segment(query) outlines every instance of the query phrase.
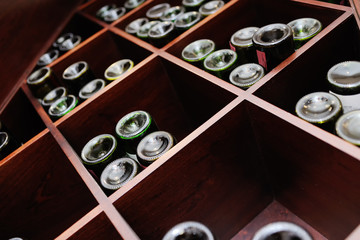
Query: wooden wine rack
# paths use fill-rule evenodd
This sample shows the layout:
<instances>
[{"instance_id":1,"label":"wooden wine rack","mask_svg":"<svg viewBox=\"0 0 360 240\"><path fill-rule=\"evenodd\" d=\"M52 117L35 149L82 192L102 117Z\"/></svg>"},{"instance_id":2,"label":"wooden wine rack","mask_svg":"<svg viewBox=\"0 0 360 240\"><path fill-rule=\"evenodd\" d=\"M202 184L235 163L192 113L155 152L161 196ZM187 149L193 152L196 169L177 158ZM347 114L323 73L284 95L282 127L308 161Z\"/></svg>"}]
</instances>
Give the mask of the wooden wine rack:
<instances>
[{"instance_id":1,"label":"wooden wine rack","mask_svg":"<svg viewBox=\"0 0 360 240\"><path fill-rule=\"evenodd\" d=\"M279 220L293 221L308 230L315 239L346 239L360 223L360 149L336 136L298 118L293 111L297 100L309 92L328 91L325 78L327 70L336 63L347 60L360 60L359 2L351 1L345 6L310 0L230 0L216 13L208 17L160 49L125 32L125 26L135 19L144 16L148 8L164 1L148 0L110 25L95 18L95 13L101 6L115 1L121 6L125 0L59 1L19 0L0 4L1 9L6 10L0 17L8 24L2 36L6 43L0 41L3 51L0 96L0 119L24 144L0 162L0 196L2 207L0 211L0 239L20 236L31 239L161 239L172 226L182 221L193 220L206 224L218 239L251 239L255 231L267 223ZM202 37L214 40L217 49L228 48L231 35L240 28L251 26L263 26L274 22L286 23L300 17L314 17L324 24L321 32L246 91L236 87L182 60L180 56L181 50L189 43ZM152 115L160 129L172 133L178 140L177 145L120 189L108 196L103 191L81 162L79 156L81 149L90 138L102 133L114 133L117 120L132 110L146 110ZM96 76L102 79L105 68L121 58L130 58L136 63L134 68L54 123L28 89L26 80L39 58L59 35L68 31L80 34L83 39L82 43L49 65L59 80L64 69L75 61L86 60ZM170 5L181 5L181 0L173 0Z\"/></svg>"}]
</instances>

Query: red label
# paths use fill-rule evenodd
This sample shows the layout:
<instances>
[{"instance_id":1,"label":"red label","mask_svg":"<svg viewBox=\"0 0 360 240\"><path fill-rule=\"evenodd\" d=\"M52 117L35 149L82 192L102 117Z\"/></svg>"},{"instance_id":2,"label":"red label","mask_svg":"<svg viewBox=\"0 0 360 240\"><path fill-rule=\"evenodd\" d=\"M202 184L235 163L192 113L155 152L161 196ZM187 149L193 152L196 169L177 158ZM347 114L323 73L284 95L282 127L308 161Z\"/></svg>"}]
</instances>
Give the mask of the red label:
<instances>
[{"instance_id":1,"label":"red label","mask_svg":"<svg viewBox=\"0 0 360 240\"><path fill-rule=\"evenodd\" d=\"M256 50L258 61L259 64L263 66L266 71L267 71L267 64L265 52L264 52L257 50Z\"/></svg>"},{"instance_id":2,"label":"red label","mask_svg":"<svg viewBox=\"0 0 360 240\"><path fill-rule=\"evenodd\" d=\"M229 43L230 49L234 51L236 51L236 49L231 43L230 41Z\"/></svg>"}]
</instances>

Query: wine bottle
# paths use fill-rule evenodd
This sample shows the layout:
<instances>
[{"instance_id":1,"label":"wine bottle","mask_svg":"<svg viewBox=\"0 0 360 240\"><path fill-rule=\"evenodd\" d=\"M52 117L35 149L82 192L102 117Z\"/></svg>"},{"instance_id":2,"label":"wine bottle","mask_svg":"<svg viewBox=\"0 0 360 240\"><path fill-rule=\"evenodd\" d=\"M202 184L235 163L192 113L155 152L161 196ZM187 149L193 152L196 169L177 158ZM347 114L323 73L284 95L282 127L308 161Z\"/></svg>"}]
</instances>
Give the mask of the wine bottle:
<instances>
[{"instance_id":1,"label":"wine bottle","mask_svg":"<svg viewBox=\"0 0 360 240\"><path fill-rule=\"evenodd\" d=\"M53 42L52 46L56 49L58 49L61 44L65 41L74 37L74 34L70 32L66 32L68 33L65 33L61 35Z\"/></svg>"},{"instance_id":2,"label":"wine bottle","mask_svg":"<svg viewBox=\"0 0 360 240\"><path fill-rule=\"evenodd\" d=\"M208 240L215 240L215 237L209 228L203 224L199 222L193 221L186 221L178 224L174 226L166 233L162 239L163 240L177 240L181 239Z\"/></svg>"},{"instance_id":3,"label":"wine bottle","mask_svg":"<svg viewBox=\"0 0 360 240\"><path fill-rule=\"evenodd\" d=\"M239 87L243 89L246 89L250 87L258 81L265 75L265 71L261 65L254 63L248 63L239 66L233 70L230 74L229 79L232 84Z\"/></svg>"},{"instance_id":4,"label":"wine bottle","mask_svg":"<svg viewBox=\"0 0 360 240\"><path fill-rule=\"evenodd\" d=\"M32 93L36 98L41 99L49 92L54 88L54 83L56 80L55 76L52 71L49 67L43 67L33 72L27 79L27 84Z\"/></svg>"},{"instance_id":5,"label":"wine bottle","mask_svg":"<svg viewBox=\"0 0 360 240\"><path fill-rule=\"evenodd\" d=\"M94 79L81 88L79 92L79 101L82 102L88 99L96 93L102 89L106 86L106 82L102 79Z\"/></svg>"},{"instance_id":6,"label":"wine bottle","mask_svg":"<svg viewBox=\"0 0 360 240\"><path fill-rule=\"evenodd\" d=\"M136 154L137 150L137 146L143 137L150 133L158 130L157 126L150 114L146 112L141 110L137 110L129 113L122 117L118 122L115 129L116 133L125 149L126 152L130 154Z\"/></svg>"},{"instance_id":7,"label":"wine bottle","mask_svg":"<svg viewBox=\"0 0 360 240\"><path fill-rule=\"evenodd\" d=\"M80 44L82 39L81 36L77 35L74 35L68 39L65 40L59 44L58 49L63 53L68 51L74 48Z\"/></svg>"},{"instance_id":8,"label":"wine bottle","mask_svg":"<svg viewBox=\"0 0 360 240\"><path fill-rule=\"evenodd\" d=\"M343 112L342 105L339 99L335 95L325 92L315 92L306 95L300 99L297 103L295 107L295 111L298 117L302 118L304 120L320 127L330 132L333 132L337 119L341 116Z\"/></svg>"},{"instance_id":9,"label":"wine bottle","mask_svg":"<svg viewBox=\"0 0 360 240\"><path fill-rule=\"evenodd\" d=\"M137 159L141 165L146 167L148 166L172 148L176 143L176 141L173 136L169 133L165 131L156 131L146 135L144 138L142 138L137 147L137 153L136 151Z\"/></svg>"},{"instance_id":10,"label":"wine bottle","mask_svg":"<svg viewBox=\"0 0 360 240\"><path fill-rule=\"evenodd\" d=\"M21 144L9 134L7 132L1 131L0 134L0 160L4 159L6 157L15 150L19 147L21 146Z\"/></svg>"},{"instance_id":11,"label":"wine bottle","mask_svg":"<svg viewBox=\"0 0 360 240\"><path fill-rule=\"evenodd\" d=\"M67 95L67 89L64 87L60 86L58 87L57 87L52 90L46 95L44 97L41 101L41 104L45 110L46 111L48 111L49 107L58 99L62 97L68 96Z\"/></svg>"},{"instance_id":12,"label":"wine bottle","mask_svg":"<svg viewBox=\"0 0 360 240\"><path fill-rule=\"evenodd\" d=\"M179 33L181 33L189 29L199 22L200 22L201 18L201 16L199 12L195 11L190 11L192 12L187 12L177 17L174 23L175 25L175 27Z\"/></svg>"},{"instance_id":13,"label":"wine bottle","mask_svg":"<svg viewBox=\"0 0 360 240\"><path fill-rule=\"evenodd\" d=\"M115 21L124 15L125 15L126 11L127 10L123 7L117 7L109 10L105 13L103 17L103 21L108 22L106 23L111 23Z\"/></svg>"},{"instance_id":14,"label":"wine bottle","mask_svg":"<svg viewBox=\"0 0 360 240\"><path fill-rule=\"evenodd\" d=\"M81 88L91 80L95 78L87 62L83 61L79 61L74 63L65 69L62 75L65 84L70 93L76 96L77 96Z\"/></svg>"},{"instance_id":15,"label":"wine bottle","mask_svg":"<svg viewBox=\"0 0 360 240\"><path fill-rule=\"evenodd\" d=\"M302 227L294 223L282 221L277 221L279 222L273 222L266 225L260 228L255 234L252 239L253 240L270 240L274 239L279 240L287 240L291 239L302 240L313 240L313 239L309 233Z\"/></svg>"},{"instance_id":16,"label":"wine bottle","mask_svg":"<svg viewBox=\"0 0 360 240\"><path fill-rule=\"evenodd\" d=\"M252 40L255 47L259 64L263 66L266 71L270 71L292 54L295 50L292 31L291 27L285 24L279 23L273 23L260 28L259 30L255 32Z\"/></svg>"},{"instance_id":17,"label":"wine bottle","mask_svg":"<svg viewBox=\"0 0 360 240\"><path fill-rule=\"evenodd\" d=\"M160 23L161 22L156 20L154 21L150 21L147 23L146 23L140 27L136 34L137 37L145 41L149 41L149 36L148 34L151 28Z\"/></svg>"},{"instance_id":18,"label":"wine bottle","mask_svg":"<svg viewBox=\"0 0 360 240\"><path fill-rule=\"evenodd\" d=\"M159 20L165 10L169 9L171 7L169 3L161 3L154 6L147 10L146 15L146 17L152 20Z\"/></svg>"},{"instance_id":19,"label":"wine bottle","mask_svg":"<svg viewBox=\"0 0 360 240\"><path fill-rule=\"evenodd\" d=\"M230 41L230 48L235 51L236 51L238 55L239 61L241 64L250 63L256 63L257 61L257 57L255 48L253 44L252 38L255 33L259 28L257 27L247 27L239 30L232 35Z\"/></svg>"},{"instance_id":20,"label":"wine bottle","mask_svg":"<svg viewBox=\"0 0 360 240\"><path fill-rule=\"evenodd\" d=\"M348 112L353 110L360 109L360 61L347 61L341 62L336 64L329 69L327 73L327 80L329 87L330 91L329 92L336 95L342 103L344 109L344 113Z\"/></svg>"},{"instance_id":21,"label":"wine bottle","mask_svg":"<svg viewBox=\"0 0 360 240\"><path fill-rule=\"evenodd\" d=\"M339 118L336 123L335 128L336 134L343 139L355 145L360 146L360 133L359 129L360 123L360 110L355 110L348 112L339 117Z\"/></svg>"},{"instance_id":22,"label":"wine bottle","mask_svg":"<svg viewBox=\"0 0 360 240\"><path fill-rule=\"evenodd\" d=\"M111 162L117 158L123 156L123 152L116 139L113 135L109 134L101 134L94 137L85 144L81 151L81 157L82 161L86 168L95 173L95 176L100 177L104 168Z\"/></svg>"},{"instance_id":23,"label":"wine bottle","mask_svg":"<svg viewBox=\"0 0 360 240\"><path fill-rule=\"evenodd\" d=\"M208 0L182 0L182 4L186 9L187 12L192 11L198 11L201 5L206 1Z\"/></svg>"},{"instance_id":24,"label":"wine bottle","mask_svg":"<svg viewBox=\"0 0 360 240\"><path fill-rule=\"evenodd\" d=\"M73 95L68 95L58 99L52 104L51 105L48 110L48 113L52 120L54 121L60 118L68 113L76 107L78 103L78 99Z\"/></svg>"},{"instance_id":25,"label":"wine bottle","mask_svg":"<svg viewBox=\"0 0 360 240\"><path fill-rule=\"evenodd\" d=\"M322 25L320 21L316 19L312 18L300 18L292 21L287 24L292 28L293 32L293 36L295 47L295 49L298 49L315 36L322 30Z\"/></svg>"},{"instance_id":26,"label":"wine bottle","mask_svg":"<svg viewBox=\"0 0 360 240\"><path fill-rule=\"evenodd\" d=\"M212 53L215 49L215 42L209 39L201 39L190 43L183 49L181 55L184 60L191 63L200 68L203 68L203 62L206 57Z\"/></svg>"},{"instance_id":27,"label":"wine bottle","mask_svg":"<svg viewBox=\"0 0 360 240\"><path fill-rule=\"evenodd\" d=\"M106 80L111 82L111 81L115 80L125 73L129 71L133 68L134 64L134 63L132 60L128 59L124 59L117 61L110 65L105 71L104 76Z\"/></svg>"},{"instance_id":28,"label":"wine bottle","mask_svg":"<svg viewBox=\"0 0 360 240\"><path fill-rule=\"evenodd\" d=\"M136 34L140 28L140 27L149 22L150 21L146 18L140 18L136 19L131 22L125 27L125 31L130 34L135 35L136 35Z\"/></svg>"},{"instance_id":29,"label":"wine bottle","mask_svg":"<svg viewBox=\"0 0 360 240\"><path fill-rule=\"evenodd\" d=\"M174 23L170 21L163 21L165 22L160 22L151 28L148 33L149 39L151 44L159 48L164 46L171 41L174 37L175 36L174 31Z\"/></svg>"},{"instance_id":30,"label":"wine bottle","mask_svg":"<svg viewBox=\"0 0 360 240\"><path fill-rule=\"evenodd\" d=\"M228 49L222 49L214 52L207 56L204 61L204 67L207 71L220 78L224 80L228 79L231 72L236 66L237 59L237 55L235 51Z\"/></svg>"},{"instance_id":31,"label":"wine bottle","mask_svg":"<svg viewBox=\"0 0 360 240\"><path fill-rule=\"evenodd\" d=\"M105 190L114 191L122 187L136 176L140 171L140 169L137 162L131 158L127 157L123 157L115 160L109 163L103 170L100 177L100 181L101 185Z\"/></svg>"},{"instance_id":32,"label":"wine bottle","mask_svg":"<svg viewBox=\"0 0 360 240\"><path fill-rule=\"evenodd\" d=\"M56 49L52 49L42 55L39 59L37 63L37 67L44 67L49 64L51 63L59 57L59 51Z\"/></svg>"},{"instance_id":33,"label":"wine bottle","mask_svg":"<svg viewBox=\"0 0 360 240\"><path fill-rule=\"evenodd\" d=\"M177 18L178 17L185 12L185 7L181 6L173 6L163 12L162 16L160 18L161 21L170 21L174 22Z\"/></svg>"},{"instance_id":34,"label":"wine bottle","mask_svg":"<svg viewBox=\"0 0 360 240\"><path fill-rule=\"evenodd\" d=\"M199 12L203 18L215 13L221 8L224 6L225 2L220 0L212 0L214 1L210 1L204 4L199 8Z\"/></svg>"},{"instance_id":35,"label":"wine bottle","mask_svg":"<svg viewBox=\"0 0 360 240\"><path fill-rule=\"evenodd\" d=\"M138 7L146 1L144 0L126 0L124 4L124 8L125 7L127 11L130 11Z\"/></svg>"}]
</instances>

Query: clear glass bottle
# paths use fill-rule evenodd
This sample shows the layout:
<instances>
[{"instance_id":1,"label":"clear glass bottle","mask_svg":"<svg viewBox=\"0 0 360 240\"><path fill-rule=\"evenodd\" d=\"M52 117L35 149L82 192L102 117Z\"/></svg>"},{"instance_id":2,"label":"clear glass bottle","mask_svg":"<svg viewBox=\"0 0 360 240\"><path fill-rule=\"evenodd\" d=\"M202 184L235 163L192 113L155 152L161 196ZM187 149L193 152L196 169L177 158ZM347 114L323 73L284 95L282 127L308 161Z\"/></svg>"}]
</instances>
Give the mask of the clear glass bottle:
<instances>
[{"instance_id":1,"label":"clear glass bottle","mask_svg":"<svg viewBox=\"0 0 360 240\"><path fill-rule=\"evenodd\" d=\"M136 34L141 27L142 26L150 21L146 18L138 18L131 22L125 27L125 31L130 34L135 35L136 35Z\"/></svg>"},{"instance_id":2,"label":"clear glass bottle","mask_svg":"<svg viewBox=\"0 0 360 240\"><path fill-rule=\"evenodd\" d=\"M201 39L190 43L182 50L181 57L186 61L191 63L200 68L203 68L203 62L205 58L213 52L215 51L215 42L209 39Z\"/></svg>"},{"instance_id":3,"label":"clear glass bottle","mask_svg":"<svg viewBox=\"0 0 360 240\"><path fill-rule=\"evenodd\" d=\"M81 88L79 92L79 101L82 102L88 99L96 93L102 89L106 86L106 82L102 79L94 79Z\"/></svg>"},{"instance_id":4,"label":"clear glass bottle","mask_svg":"<svg viewBox=\"0 0 360 240\"><path fill-rule=\"evenodd\" d=\"M287 58L293 53L295 52L295 48L293 39L293 35L291 27L286 24L278 23L273 23L260 28L258 31L256 31L253 37L253 41L256 51L257 55L258 63L263 66L266 71L270 71Z\"/></svg>"},{"instance_id":5,"label":"clear glass bottle","mask_svg":"<svg viewBox=\"0 0 360 240\"><path fill-rule=\"evenodd\" d=\"M279 222L273 222L266 225L261 228L257 231L252 239L253 240L288 240L292 239L297 240L313 240L313 239L309 233L302 227L294 223L282 221L277 221Z\"/></svg>"},{"instance_id":6,"label":"clear glass bottle","mask_svg":"<svg viewBox=\"0 0 360 240\"><path fill-rule=\"evenodd\" d=\"M315 36L322 30L322 25L320 21L316 19L312 18L300 18L292 21L287 24L288 25L292 28L295 47L295 49L298 49Z\"/></svg>"},{"instance_id":7,"label":"clear glass bottle","mask_svg":"<svg viewBox=\"0 0 360 240\"><path fill-rule=\"evenodd\" d=\"M152 163L158 159L164 154L172 148L176 143L176 141L173 136L169 133L165 131L156 131L146 135L139 143L137 147L137 153L136 151L137 159L144 168L148 166Z\"/></svg>"},{"instance_id":8,"label":"clear glass bottle","mask_svg":"<svg viewBox=\"0 0 360 240\"><path fill-rule=\"evenodd\" d=\"M360 109L360 61L345 61L336 64L329 69L327 73L327 80L329 87L330 91L329 92L335 95L339 98L342 103L344 109L344 113L348 112L353 110Z\"/></svg>"},{"instance_id":9,"label":"clear glass bottle","mask_svg":"<svg viewBox=\"0 0 360 240\"><path fill-rule=\"evenodd\" d=\"M103 170L100 177L100 182L102 187L110 193L122 187L136 176L140 171L140 169L137 162L131 158L127 157L123 157L115 160L109 163Z\"/></svg>"},{"instance_id":10,"label":"clear glass bottle","mask_svg":"<svg viewBox=\"0 0 360 240\"><path fill-rule=\"evenodd\" d=\"M246 63L257 63L257 57L255 47L254 47L252 39L255 33L260 28L256 27L247 27L239 30L232 35L230 41L230 48L238 53L239 62L243 64Z\"/></svg>"},{"instance_id":11,"label":"clear glass bottle","mask_svg":"<svg viewBox=\"0 0 360 240\"><path fill-rule=\"evenodd\" d=\"M129 113L122 117L118 122L115 129L116 133L125 149L127 153L135 155L137 151L137 147L139 143L143 137L150 133L159 130L155 122L150 114L146 112L141 110L137 110Z\"/></svg>"},{"instance_id":12,"label":"clear glass bottle","mask_svg":"<svg viewBox=\"0 0 360 240\"><path fill-rule=\"evenodd\" d=\"M54 83L56 80L55 76L52 71L49 67L43 67L33 72L27 79L27 84L28 86L35 98L41 99L54 88Z\"/></svg>"},{"instance_id":13,"label":"clear glass bottle","mask_svg":"<svg viewBox=\"0 0 360 240\"><path fill-rule=\"evenodd\" d=\"M225 2L220 0L212 0L214 1L210 1L204 4L199 8L199 12L203 18L215 13L221 8L225 5Z\"/></svg>"},{"instance_id":14,"label":"clear glass bottle","mask_svg":"<svg viewBox=\"0 0 360 240\"><path fill-rule=\"evenodd\" d=\"M159 48L164 46L171 41L174 37L175 36L174 31L174 23L170 21L162 21L164 22L160 22L151 28L148 33L149 39L152 45L153 45Z\"/></svg>"},{"instance_id":15,"label":"clear glass bottle","mask_svg":"<svg viewBox=\"0 0 360 240\"><path fill-rule=\"evenodd\" d=\"M161 3L154 6L147 10L146 15L146 17L152 20L159 20L165 10L169 9L171 7L169 3Z\"/></svg>"},{"instance_id":16,"label":"clear glass bottle","mask_svg":"<svg viewBox=\"0 0 360 240\"><path fill-rule=\"evenodd\" d=\"M248 63L239 66L233 70L230 74L229 79L232 84L239 87L243 89L247 89L253 85L258 81L265 75L265 71L261 65L254 63Z\"/></svg>"},{"instance_id":17,"label":"clear glass bottle","mask_svg":"<svg viewBox=\"0 0 360 240\"><path fill-rule=\"evenodd\" d=\"M175 25L175 27L179 33L181 33L189 29L199 22L200 22L201 18L201 16L199 12L195 11L190 11L192 12L187 12L177 17L174 23Z\"/></svg>"},{"instance_id":18,"label":"clear glass bottle","mask_svg":"<svg viewBox=\"0 0 360 240\"><path fill-rule=\"evenodd\" d=\"M79 61L74 63L65 69L62 75L65 84L70 93L77 96L81 88L85 85L91 80L95 78L87 62L83 61Z\"/></svg>"},{"instance_id":19,"label":"clear glass bottle","mask_svg":"<svg viewBox=\"0 0 360 240\"><path fill-rule=\"evenodd\" d=\"M215 237L209 228L202 223L194 221L186 221L178 224L171 228L165 235L162 240L177 240L182 239L207 240L215 240Z\"/></svg>"},{"instance_id":20,"label":"clear glass bottle","mask_svg":"<svg viewBox=\"0 0 360 240\"><path fill-rule=\"evenodd\" d=\"M78 99L73 95L68 95L58 99L52 104L51 105L48 110L48 113L52 120L54 121L60 118L68 113L76 107L78 103Z\"/></svg>"},{"instance_id":21,"label":"clear glass bottle","mask_svg":"<svg viewBox=\"0 0 360 240\"><path fill-rule=\"evenodd\" d=\"M334 132L335 123L340 116L341 116L343 112L342 105L339 99L335 95L325 92L315 92L306 95L300 99L297 103L295 107L295 111L298 117L302 118L304 120L320 127L330 132Z\"/></svg>"},{"instance_id":22,"label":"clear glass bottle","mask_svg":"<svg viewBox=\"0 0 360 240\"><path fill-rule=\"evenodd\" d=\"M105 71L104 76L107 81L112 81L118 79L120 76L129 71L133 68L134 64L134 63L132 60L128 59L123 59L118 61L117 61L110 65Z\"/></svg>"},{"instance_id":23,"label":"clear glass bottle","mask_svg":"<svg viewBox=\"0 0 360 240\"><path fill-rule=\"evenodd\" d=\"M48 111L49 107L58 99L62 97L68 96L67 95L67 89L64 87L60 86L58 87L57 87L52 90L41 100L41 104L45 110L46 111Z\"/></svg>"},{"instance_id":24,"label":"clear glass bottle","mask_svg":"<svg viewBox=\"0 0 360 240\"><path fill-rule=\"evenodd\" d=\"M118 142L114 136L110 134L101 134L94 137L85 144L81 151L81 157L82 161L86 168L93 172L99 179L103 170L107 165L118 157L124 156L120 146L118 146Z\"/></svg>"},{"instance_id":25,"label":"clear glass bottle","mask_svg":"<svg viewBox=\"0 0 360 240\"><path fill-rule=\"evenodd\" d=\"M204 66L205 70L222 79L227 81L231 72L236 66L237 59L237 55L235 51L228 49L222 49L214 52L207 56L204 61Z\"/></svg>"}]
</instances>

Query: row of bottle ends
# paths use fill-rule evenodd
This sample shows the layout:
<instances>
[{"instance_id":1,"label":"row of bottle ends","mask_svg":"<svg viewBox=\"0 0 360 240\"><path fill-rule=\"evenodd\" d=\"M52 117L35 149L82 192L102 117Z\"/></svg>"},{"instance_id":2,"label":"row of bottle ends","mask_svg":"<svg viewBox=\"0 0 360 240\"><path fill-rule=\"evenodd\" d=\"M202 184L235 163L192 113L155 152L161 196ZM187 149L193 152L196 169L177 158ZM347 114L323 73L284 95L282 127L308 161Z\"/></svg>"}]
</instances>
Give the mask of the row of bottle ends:
<instances>
[{"instance_id":1,"label":"row of bottle ends","mask_svg":"<svg viewBox=\"0 0 360 240\"><path fill-rule=\"evenodd\" d=\"M310 233L301 226L292 222L284 221L275 221L267 224L258 229L252 237L251 240L314 240ZM220 240L206 225L201 222L197 221L185 221L177 224L170 228L162 238L162 240ZM15 237L8 240L28 240L25 238Z\"/></svg>"}]
</instances>

